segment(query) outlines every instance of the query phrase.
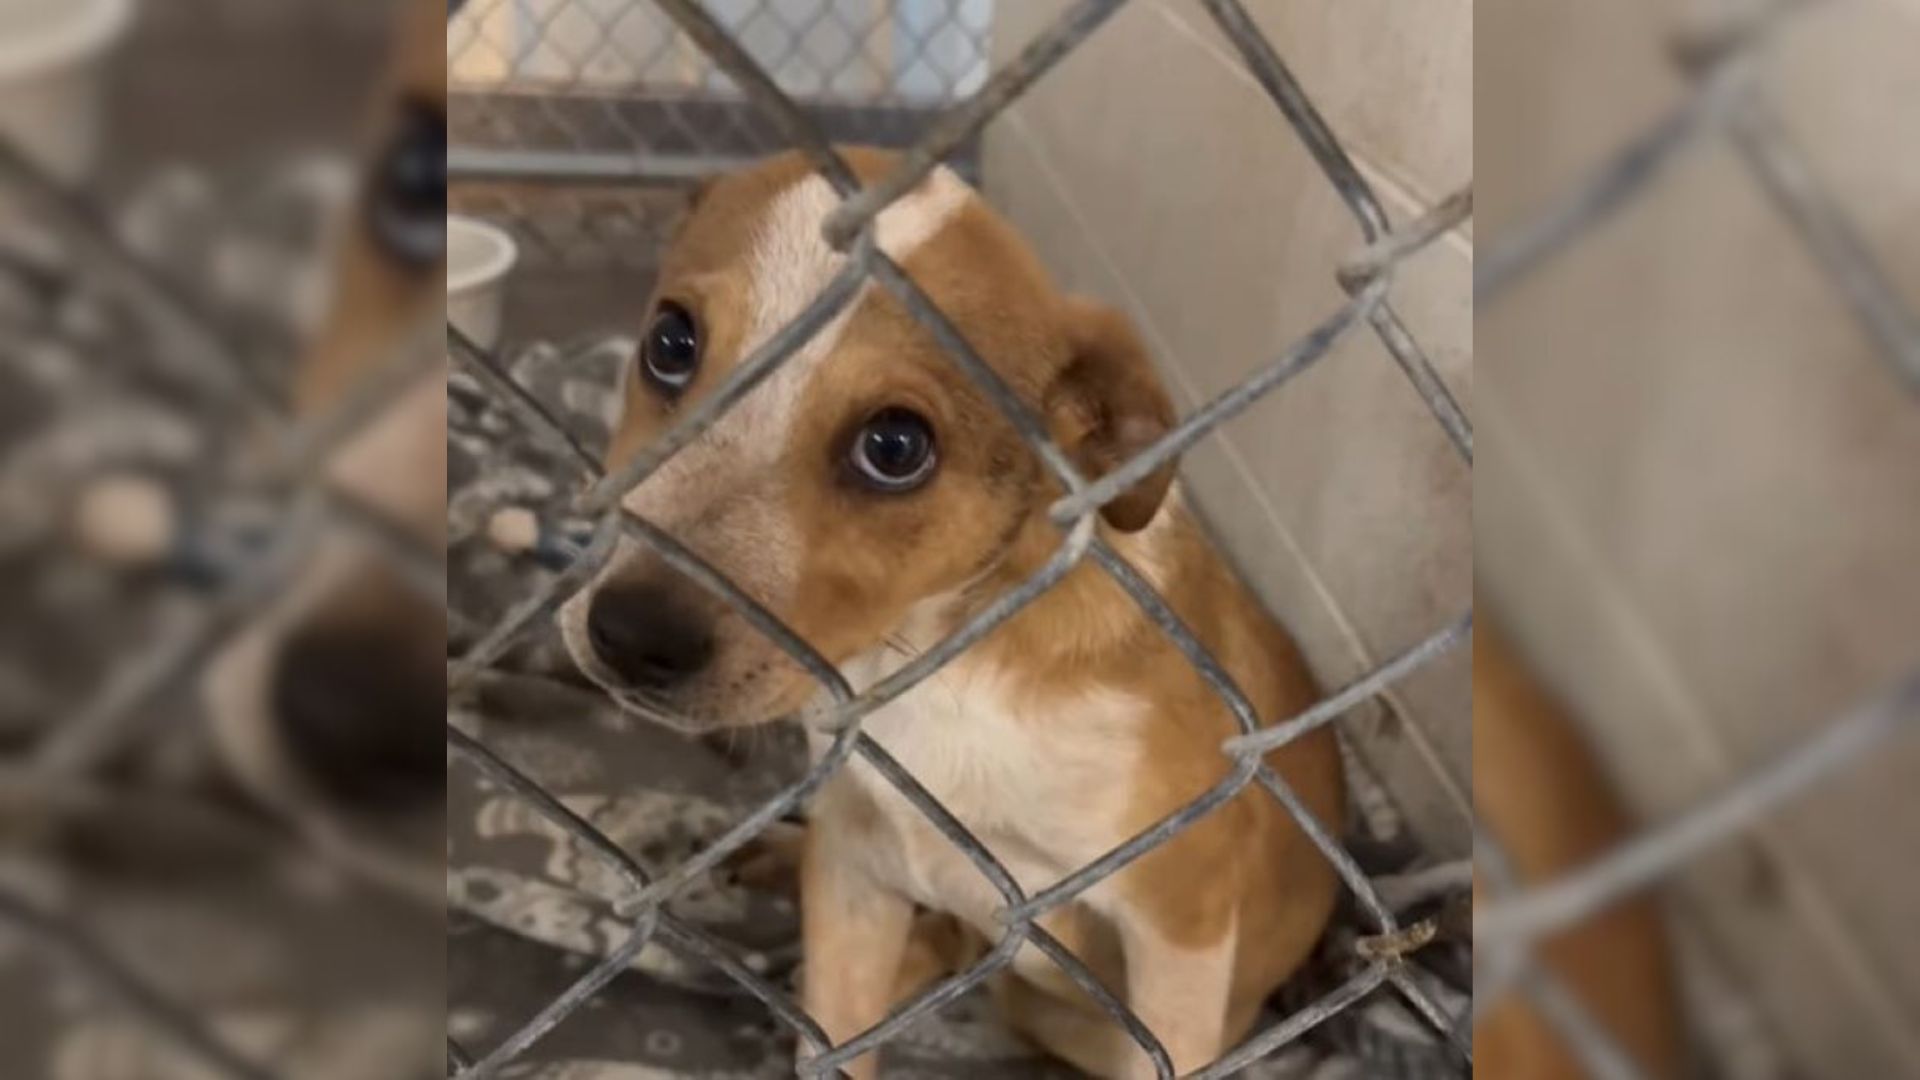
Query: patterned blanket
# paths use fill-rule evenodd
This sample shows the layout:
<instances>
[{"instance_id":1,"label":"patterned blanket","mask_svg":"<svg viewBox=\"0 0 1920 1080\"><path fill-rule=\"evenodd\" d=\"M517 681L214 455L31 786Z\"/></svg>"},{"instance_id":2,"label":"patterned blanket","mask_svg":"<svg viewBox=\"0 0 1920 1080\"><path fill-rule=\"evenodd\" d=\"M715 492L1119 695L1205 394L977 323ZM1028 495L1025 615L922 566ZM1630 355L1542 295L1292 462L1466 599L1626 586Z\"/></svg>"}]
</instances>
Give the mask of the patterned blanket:
<instances>
[{"instance_id":1,"label":"patterned blanket","mask_svg":"<svg viewBox=\"0 0 1920 1080\"><path fill-rule=\"evenodd\" d=\"M157 733L110 794L42 829L0 804L0 889L60 916L161 995L277 1076L409 1080L442 1074L442 1029L480 1053L517 1028L629 933L608 905L617 885L606 867L516 799L450 758L446 917L359 886L205 772L196 704L182 694L151 719ZM61 543L61 504L48 496L118 463L185 477L244 437L193 384L191 354L72 272L56 248L12 254L0 271L0 328L21 362L0 365L0 579L11 608L0 624L0 742L17 749L94 690L116 657L165 637L204 596L204 582L114 576ZM577 685L551 631L541 627L471 699L452 703L452 719L518 765L655 872L676 866L798 773L802 755L795 732L767 729L726 741L692 741L626 718ZM338 190L339 163L310 162L238 179L162 172L134 192L118 216L123 233L234 316L238 337L266 382L279 382L308 288L325 193ZM757 1002L711 970L650 946L585 1008L550 1032L508 1075L549 1080L769 1077L791 1074L792 1039ZM449 380L450 651L458 652L552 571L491 543L486 526L501 508L531 509L560 534L584 528L562 512L574 481L569 467L458 371ZM0 1058L6 1075L64 1080L195 1080L208 1074L113 997L0 922ZM1437 1042L1390 998L1380 996L1247 1073L1267 1078L1422 1077L1453 1074ZM670 910L725 942L776 985L789 986L800 956L791 883L755 878L730 865L681 891ZM1071 1076L1010 1036L978 994L921 1023L886 1049L886 1074L904 1078ZM512 369L591 448L605 440L614 383L631 343L598 337L513 348ZM1369 872L1392 875L1423 865L1380 796L1361 781L1354 848ZM1319 965L1274 1002L1274 1020L1350 972L1355 921L1344 916ZM1464 1013L1464 945L1432 948L1435 993Z\"/></svg>"},{"instance_id":2,"label":"patterned blanket","mask_svg":"<svg viewBox=\"0 0 1920 1080\"><path fill-rule=\"evenodd\" d=\"M527 676L499 679L473 701L456 703L454 720L513 762L656 873L672 869L798 775L805 756L797 731L778 729L748 731L732 741L688 739L626 716L592 691L578 687L552 630L542 628L539 642L518 651L508 665ZM488 976L488 963L508 963L526 947L500 932L553 945L574 958L546 963L570 973L624 941L629 929L609 908L621 884L580 842L466 767L452 768L449 899L461 914L451 951L452 1029L482 1047L504 1036L566 980L555 973L532 994ZM758 1004L723 977L650 944L632 963L637 977L617 983L586 1015L621 1020L566 1022L532 1053L552 1077L773 1076L790 1074L792 1040ZM544 570L491 549L485 525L502 507L533 509L557 534L583 535L589 524L564 515L570 465L524 437L515 421L456 374L452 426L462 482L453 493L457 562L479 566L450 596L481 627L532 589ZM1294 1048L1247 1071L1262 1078L1454 1076L1446 1051L1396 999L1378 996ZM1041 1059L1000 1025L982 991L910 1029L882 1058L888 1077L1063 1077L1072 1071ZM681 892L669 910L736 946L749 964L778 984L789 984L799 957L792 883L748 884L725 867ZM631 341L609 336L561 346L537 343L512 352L512 369L590 450L605 444L620 368L631 354ZM1423 865L1382 792L1357 775L1355 850L1372 873L1404 873ZM1322 962L1274 1003L1273 1021L1351 974L1356 922L1349 916L1329 938ZM1422 975L1438 998L1464 1015L1468 974L1463 945L1441 944L1433 954L1439 973ZM1413 889L1407 903L1417 907L1429 894Z\"/></svg>"}]
</instances>

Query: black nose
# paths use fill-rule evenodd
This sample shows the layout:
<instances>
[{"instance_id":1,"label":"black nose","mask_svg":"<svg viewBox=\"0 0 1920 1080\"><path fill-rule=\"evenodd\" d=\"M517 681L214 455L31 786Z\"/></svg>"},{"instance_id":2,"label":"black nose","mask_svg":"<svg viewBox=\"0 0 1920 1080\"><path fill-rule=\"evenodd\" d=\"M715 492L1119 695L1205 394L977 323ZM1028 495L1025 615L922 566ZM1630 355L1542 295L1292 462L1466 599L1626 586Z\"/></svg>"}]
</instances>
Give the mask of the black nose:
<instances>
[{"instance_id":1,"label":"black nose","mask_svg":"<svg viewBox=\"0 0 1920 1080\"><path fill-rule=\"evenodd\" d=\"M297 632L282 648L272 682L272 710L292 767L332 801L362 810L401 810L445 798L445 683L443 667L424 662L423 650L376 628L328 628Z\"/></svg>"},{"instance_id":2,"label":"black nose","mask_svg":"<svg viewBox=\"0 0 1920 1080\"><path fill-rule=\"evenodd\" d=\"M587 625L592 648L598 658L632 686L652 690L667 690L703 670L712 658L714 647L709 625L703 616L656 584L607 585L596 591L589 606Z\"/></svg>"}]
</instances>

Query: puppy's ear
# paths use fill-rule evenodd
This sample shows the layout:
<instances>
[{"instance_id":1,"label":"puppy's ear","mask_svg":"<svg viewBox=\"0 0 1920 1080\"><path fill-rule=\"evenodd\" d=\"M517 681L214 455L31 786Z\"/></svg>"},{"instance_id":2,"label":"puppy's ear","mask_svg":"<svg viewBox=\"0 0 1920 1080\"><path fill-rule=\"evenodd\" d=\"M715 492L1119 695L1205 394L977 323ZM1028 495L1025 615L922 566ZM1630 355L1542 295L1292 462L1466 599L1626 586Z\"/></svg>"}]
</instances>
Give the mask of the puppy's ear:
<instances>
[{"instance_id":1,"label":"puppy's ear","mask_svg":"<svg viewBox=\"0 0 1920 1080\"><path fill-rule=\"evenodd\" d=\"M1094 480L1121 465L1165 435L1176 421L1175 410L1140 339L1125 315L1082 298L1068 298L1062 308L1071 356L1048 390L1044 406L1055 437L1088 480ZM1102 508L1102 515L1111 526L1126 532L1141 530L1156 514L1174 478L1175 464L1170 460Z\"/></svg>"}]
</instances>

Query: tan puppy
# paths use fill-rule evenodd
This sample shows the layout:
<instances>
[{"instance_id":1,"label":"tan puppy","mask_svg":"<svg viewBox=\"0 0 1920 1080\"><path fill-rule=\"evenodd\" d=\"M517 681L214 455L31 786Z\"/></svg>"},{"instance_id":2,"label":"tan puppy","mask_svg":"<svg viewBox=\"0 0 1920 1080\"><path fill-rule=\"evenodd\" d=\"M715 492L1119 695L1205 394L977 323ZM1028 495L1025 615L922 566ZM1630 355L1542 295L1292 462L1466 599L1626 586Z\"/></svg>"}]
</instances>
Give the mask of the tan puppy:
<instances>
[{"instance_id":1,"label":"tan puppy","mask_svg":"<svg viewBox=\"0 0 1920 1080\"><path fill-rule=\"evenodd\" d=\"M864 688L894 671L1039 568L1063 538L1045 514L1059 492L1010 425L896 301L872 286L775 376L624 500L726 573ZM1196 797L1229 769L1218 744L1235 730L1225 709L1137 606L1097 568L1086 566L920 687L868 718L865 726L1032 891L1049 885ZM1246 1033L1262 1000L1308 956L1332 911L1336 881L1330 867L1270 797L1246 792L1044 921L1155 1032L1183 1073L1209 1062ZM1138 338L1120 315L1060 294L1019 237L952 173L941 170L879 218L879 239L1091 476L1102 473L1167 432L1175 413ZM624 418L607 457L614 467L654 439L805 305L844 263L818 237L836 197L791 154L707 186L668 251L627 385ZM993 939L999 897L974 868L862 762L839 772L814 802L802 876L806 1009L839 1042L878 1022L892 1006L916 906L953 915ZM632 711L695 733L767 721L805 706L819 691L806 675L738 616L637 545L624 542L598 579L559 614L579 666ZM1268 719L1292 715L1317 697L1296 647L1216 554L1175 493L1170 465L1105 508L1102 534L1162 592ZM1101 1076L1152 1075L1145 1057L1036 951L1025 951L1002 990L1017 1025L1054 1053ZM1344 787L1333 733L1323 729L1269 758L1321 818L1338 826ZM891 168L888 154L850 149L848 160L868 183Z\"/></svg>"},{"instance_id":2,"label":"tan puppy","mask_svg":"<svg viewBox=\"0 0 1920 1080\"><path fill-rule=\"evenodd\" d=\"M1524 668L1501 632L1483 615L1474 630L1474 795L1477 814L1510 856L1521 882L1546 880L1602 855L1628 832L1627 817L1566 716ZM1682 1076L1683 1038L1664 932L1653 902L1643 899L1624 903L1543 943L1539 956L1650 1078ZM1480 1022L1475 1033L1475 1075L1504 1080L1578 1080L1589 1075L1549 1024L1517 995L1498 1005Z\"/></svg>"},{"instance_id":3,"label":"tan puppy","mask_svg":"<svg viewBox=\"0 0 1920 1080\"><path fill-rule=\"evenodd\" d=\"M444 615L440 603L405 584L390 561L363 539L328 535L280 598L251 623L211 665L205 685L217 742L230 767L257 797L332 838L353 833L427 898L438 899L444 858ZM299 418L323 415L358 383L388 363L444 305L445 109L444 11L435 0L407 0L399 19L393 73L378 97L371 125L372 151L336 247L332 302L325 324L295 370L294 411ZM445 548L446 475L444 379L421 378L326 462L326 481L430 547Z\"/></svg>"}]
</instances>

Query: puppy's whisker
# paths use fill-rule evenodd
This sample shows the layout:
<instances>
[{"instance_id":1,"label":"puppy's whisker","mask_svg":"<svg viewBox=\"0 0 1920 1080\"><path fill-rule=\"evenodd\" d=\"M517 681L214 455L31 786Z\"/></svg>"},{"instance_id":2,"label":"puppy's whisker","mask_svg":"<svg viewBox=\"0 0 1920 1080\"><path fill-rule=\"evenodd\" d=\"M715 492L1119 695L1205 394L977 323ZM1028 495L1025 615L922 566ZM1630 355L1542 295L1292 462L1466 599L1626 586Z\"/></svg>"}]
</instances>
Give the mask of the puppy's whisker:
<instances>
[{"instance_id":1,"label":"puppy's whisker","mask_svg":"<svg viewBox=\"0 0 1920 1080\"><path fill-rule=\"evenodd\" d=\"M617 694L616 699L622 706L644 720L678 730L687 728L686 718L678 716L663 702L644 691L636 688L627 688Z\"/></svg>"}]
</instances>

